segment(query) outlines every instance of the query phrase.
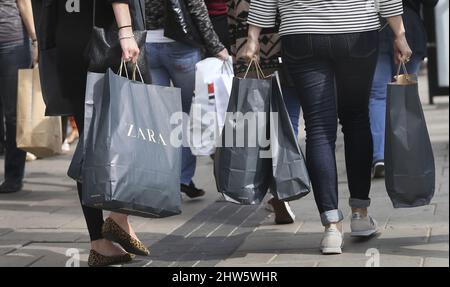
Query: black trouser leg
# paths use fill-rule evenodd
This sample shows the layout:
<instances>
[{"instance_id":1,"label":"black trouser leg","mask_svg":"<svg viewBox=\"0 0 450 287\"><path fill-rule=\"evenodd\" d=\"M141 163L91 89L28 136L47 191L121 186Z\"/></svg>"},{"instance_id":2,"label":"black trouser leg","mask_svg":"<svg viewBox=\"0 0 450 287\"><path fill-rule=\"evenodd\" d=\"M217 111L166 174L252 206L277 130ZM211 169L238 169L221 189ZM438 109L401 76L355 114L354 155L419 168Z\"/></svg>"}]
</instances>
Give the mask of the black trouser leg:
<instances>
[{"instance_id":1,"label":"black trouser leg","mask_svg":"<svg viewBox=\"0 0 450 287\"><path fill-rule=\"evenodd\" d=\"M78 194L79 196L80 202L82 206L83 215L84 215L89 233L90 239L92 241L98 240L103 238L101 230L104 222L103 217L103 210L85 206L82 203L82 183L77 183ZM81 135L84 129L84 110L81 106L76 113L74 117L77 126Z\"/></svg>"}]
</instances>

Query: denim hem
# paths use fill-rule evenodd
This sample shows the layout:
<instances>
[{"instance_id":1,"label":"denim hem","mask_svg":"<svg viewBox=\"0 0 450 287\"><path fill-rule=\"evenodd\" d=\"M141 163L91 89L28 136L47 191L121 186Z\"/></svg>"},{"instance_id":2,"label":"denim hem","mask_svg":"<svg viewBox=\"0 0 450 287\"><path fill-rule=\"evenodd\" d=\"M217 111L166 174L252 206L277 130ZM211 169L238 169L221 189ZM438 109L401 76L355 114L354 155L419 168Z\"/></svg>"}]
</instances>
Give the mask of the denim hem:
<instances>
[{"instance_id":1,"label":"denim hem","mask_svg":"<svg viewBox=\"0 0 450 287\"><path fill-rule=\"evenodd\" d=\"M342 214L341 210L337 209L333 210L326 211L321 214L320 214L322 225L326 226L327 225L338 222L342 221L344 218L343 214Z\"/></svg>"},{"instance_id":2,"label":"denim hem","mask_svg":"<svg viewBox=\"0 0 450 287\"><path fill-rule=\"evenodd\" d=\"M350 207L355 208L368 208L370 206L371 202L371 200L369 199L366 200L354 198L350 198L349 201L349 203Z\"/></svg>"}]
</instances>

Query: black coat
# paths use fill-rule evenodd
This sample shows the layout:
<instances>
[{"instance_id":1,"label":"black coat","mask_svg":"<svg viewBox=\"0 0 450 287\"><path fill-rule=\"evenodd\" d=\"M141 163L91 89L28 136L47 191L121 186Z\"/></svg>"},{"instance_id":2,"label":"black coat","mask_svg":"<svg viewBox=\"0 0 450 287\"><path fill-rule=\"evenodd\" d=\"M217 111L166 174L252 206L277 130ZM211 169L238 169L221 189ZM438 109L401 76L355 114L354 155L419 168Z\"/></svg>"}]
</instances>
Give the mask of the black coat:
<instances>
[{"instance_id":1,"label":"black coat","mask_svg":"<svg viewBox=\"0 0 450 287\"><path fill-rule=\"evenodd\" d=\"M93 24L93 0L80 0L80 11L70 13L66 11L66 1L56 0L32 0L33 10L40 52L40 70L42 89L47 108L46 115L68 115L79 114L83 111L87 69L88 62L86 50L91 35ZM106 28L115 23L114 16L111 5L112 2L130 3L130 9L132 14L134 29L145 30L144 16L136 11L141 11L139 7L145 7L142 0L96 0L95 25Z\"/></svg>"}]
</instances>

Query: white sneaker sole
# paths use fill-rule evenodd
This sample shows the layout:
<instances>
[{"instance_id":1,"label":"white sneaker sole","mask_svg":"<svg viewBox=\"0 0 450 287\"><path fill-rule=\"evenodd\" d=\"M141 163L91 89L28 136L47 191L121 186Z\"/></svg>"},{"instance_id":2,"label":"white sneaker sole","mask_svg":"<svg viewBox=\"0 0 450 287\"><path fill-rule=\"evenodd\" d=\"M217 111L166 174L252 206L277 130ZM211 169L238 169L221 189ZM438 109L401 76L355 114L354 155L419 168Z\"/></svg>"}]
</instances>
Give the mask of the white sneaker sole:
<instances>
[{"instance_id":1,"label":"white sneaker sole","mask_svg":"<svg viewBox=\"0 0 450 287\"><path fill-rule=\"evenodd\" d=\"M352 236L350 237L369 237L377 233L379 231L376 229L371 229L373 230L357 231L352 231L350 235Z\"/></svg>"},{"instance_id":2,"label":"white sneaker sole","mask_svg":"<svg viewBox=\"0 0 450 287\"><path fill-rule=\"evenodd\" d=\"M330 247L328 248L321 248L321 252L323 255L336 254L342 254L342 247Z\"/></svg>"}]
</instances>

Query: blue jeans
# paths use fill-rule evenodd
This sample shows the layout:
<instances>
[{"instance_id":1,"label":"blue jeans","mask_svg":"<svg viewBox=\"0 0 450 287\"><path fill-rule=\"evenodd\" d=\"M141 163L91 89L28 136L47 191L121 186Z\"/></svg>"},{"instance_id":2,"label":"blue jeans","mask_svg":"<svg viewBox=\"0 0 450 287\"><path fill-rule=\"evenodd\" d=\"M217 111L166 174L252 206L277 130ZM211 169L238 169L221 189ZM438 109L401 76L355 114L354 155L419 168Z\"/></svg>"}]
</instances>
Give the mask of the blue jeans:
<instances>
[{"instance_id":1,"label":"blue jeans","mask_svg":"<svg viewBox=\"0 0 450 287\"><path fill-rule=\"evenodd\" d=\"M373 154L373 163L384 161L385 128L386 103L387 91L387 84L392 81L396 73L398 68L393 61L394 55L388 52L381 52L379 55L371 91L369 108L370 106L370 115L371 129L374 147ZM409 74L416 74L420 67L422 60L421 56L413 54L410 61L406 66Z\"/></svg>"},{"instance_id":2,"label":"blue jeans","mask_svg":"<svg viewBox=\"0 0 450 287\"><path fill-rule=\"evenodd\" d=\"M295 84L302 108L306 127L306 162L312 184L316 202L321 218L322 224L325 225L343 220L343 215L338 206L338 180L335 154L337 133L337 126L338 118L343 127L348 185L350 193L350 206L354 208L367 208L370 204L369 194L371 185L372 139L370 128L368 104L373 75L377 61L378 39L378 30L369 32L330 35L308 34L289 35L281 37L284 62L289 73Z\"/></svg>"},{"instance_id":3,"label":"blue jeans","mask_svg":"<svg viewBox=\"0 0 450 287\"><path fill-rule=\"evenodd\" d=\"M182 106L183 113L189 114L195 87L195 65L202 59L200 49L194 48L178 42L172 42L170 43L146 43L146 50L148 65L152 79L152 84L163 86L170 86L172 81L174 87L181 88ZM189 147L182 147L181 183L188 185L192 182L196 167L196 158L192 153Z\"/></svg>"},{"instance_id":4,"label":"blue jeans","mask_svg":"<svg viewBox=\"0 0 450 287\"><path fill-rule=\"evenodd\" d=\"M31 64L31 60L30 41L27 39L21 41L9 43L0 43L0 99L4 117L5 117L6 135L5 166L5 181L9 181L15 183L21 183L24 176L26 153L18 148L16 143L17 109L17 96L18 74L18 69L23 69L30 68Z\"/></svg>"},{"instance_id":5,"label":"blue jeans","mask_svg":"<svg viewBox=\"0 0 450 287\"><path fill-rule=\"evenodd\" d=\"M299 120L301 107L300 106L300 101L296 88L292 87L282 87L283 96L288 113L294 130L295 136L298 137Z\"/></svg>"}]
</instances>

